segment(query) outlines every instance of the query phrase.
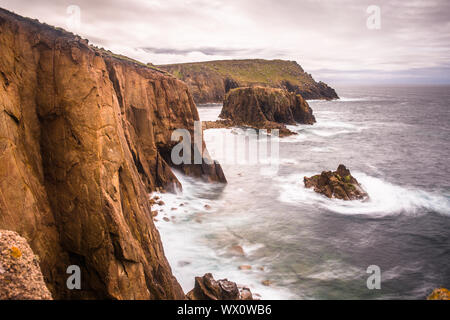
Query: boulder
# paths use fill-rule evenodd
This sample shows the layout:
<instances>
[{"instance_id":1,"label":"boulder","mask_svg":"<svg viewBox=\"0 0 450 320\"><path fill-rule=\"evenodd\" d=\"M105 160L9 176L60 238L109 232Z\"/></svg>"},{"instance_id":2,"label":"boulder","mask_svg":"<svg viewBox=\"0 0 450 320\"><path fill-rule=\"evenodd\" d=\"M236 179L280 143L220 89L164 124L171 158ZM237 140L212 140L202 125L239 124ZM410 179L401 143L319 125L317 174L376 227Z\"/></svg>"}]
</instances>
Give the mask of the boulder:
<instances>
[{"instance_id":1,"label":"boulder","mask_svg":"<svg viewBox=\"0 0 450 320\"><path fill-rule=\"evenodd\" d=\"M25 239L15 232L3 230L0 230L0 300L51 300L52 297L46 285L38 262L38 258L33 252Z\"/></svg>"},{"instance_id":2,"label":"boulder","mask_svg":"<svg viewBox=\"0 0 450 320\"><path fill-rule=\"evenodd\" d=\"M191 300L252 300L251 290L245 287L245 293L242 289L243 295L239 290L237 284L234 282L228 281L227 279L215 280L214 279L211 273L207 273L202 277L196 277L194 289L187 293L187 298Z\"/></svg>"},{"instance_id":3,"label":"boulder","mask_svg":"<svg viewBox=\"0 0 450 320\"><path fill-rule=\"evenodd\" d=\"M240 300L254 300L253 297L253 296L249 288L248 288L245 287L240 290Z\"/></svg>"},{"instance_id":4,"label":"boulder","mask_svg":"<svg viewBox=\"0 0 450 320\"><path fill-rule=\"evenodd\" d=\"M329 198L335 198L345 200L362 200L368 198L368 194L363 189L356 179L351 175L349 170L344 165L340 164L336 171L323 171L320 175L316 175L311 177L304 177L304 184L306 188L314 188L314 191L325 195Z\"/></svg>"}]
</instances>

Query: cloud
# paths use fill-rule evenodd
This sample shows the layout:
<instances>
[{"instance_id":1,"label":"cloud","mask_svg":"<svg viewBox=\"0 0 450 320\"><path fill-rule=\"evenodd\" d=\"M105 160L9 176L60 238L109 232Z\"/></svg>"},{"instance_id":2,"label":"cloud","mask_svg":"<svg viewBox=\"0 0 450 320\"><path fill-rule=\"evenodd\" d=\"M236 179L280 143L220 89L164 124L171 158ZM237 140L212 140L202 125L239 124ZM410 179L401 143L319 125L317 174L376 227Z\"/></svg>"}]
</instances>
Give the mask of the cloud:
<instances>
[{"instance_id":1,"label":"cloud","mask_svg":"<svg viewBox=\"0 0 450 320\"><path fill-rule=\"evenodd\" d=\"M145 47L139 48L147 52L157 54L181 55L183 56L197 52L209 56L215 56L220 55L233 56L240 55L244 54L249 55L255 54L261 51L261 49L242 49L220 48L209 47L187 48L182 49L170 48L162 48Z\"/></svg>"},{"instance_id":2,"label":"cloud","mask_svg":"<svg viewBox=\"0 0 450 320\"><path fill-rule=\"evenodd\" d=\"M446 0L376 0L276 0L128 0L70 0L52 1L0 0L0 6L54 25L67 28L66 22L68 17L66 10L69 5L78 5L81 10L81 29L77 32L95 44L142 61L158 64L224 59L256 58L296 60L317 79L330 82L349 81L391 81L395 78L408 82L408 74L415 81L442 81L447 78L438 70L445 70L450 58L450 2ZM381 9L381 30L369 30L366 25L368 5L377 4Z\"/></svg>"}]
</instances>

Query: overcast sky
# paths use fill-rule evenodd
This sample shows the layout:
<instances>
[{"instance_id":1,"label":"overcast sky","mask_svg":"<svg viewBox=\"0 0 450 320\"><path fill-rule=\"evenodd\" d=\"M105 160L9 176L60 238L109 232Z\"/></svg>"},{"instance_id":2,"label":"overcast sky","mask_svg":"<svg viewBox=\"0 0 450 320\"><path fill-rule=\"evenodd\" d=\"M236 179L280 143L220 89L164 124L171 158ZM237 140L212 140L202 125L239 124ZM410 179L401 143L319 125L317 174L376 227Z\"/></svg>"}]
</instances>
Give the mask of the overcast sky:
<instances>
[{"instance_id":1,"label":"overcast sky","mask_svg":"<svg viewBox=\"0 0 450 320\"><path fill-rule=\"evenodd\" d=\"M374 0L145 0L0 0L0 6L17 13L70 30L88 39L94 44L142 61L158 64L225 59L258 58L295 60L317 80L321 80L333 85L349 83L450 83L450 0L392 0L388 1ZM370 4L380 7L380 29L370 29L367 25L368 18L374 27L373 11L366 12ZM80 7L80 24L78 29L74 19L76 11L67 11L70 4Z\"/></svg>"}]
</instances>

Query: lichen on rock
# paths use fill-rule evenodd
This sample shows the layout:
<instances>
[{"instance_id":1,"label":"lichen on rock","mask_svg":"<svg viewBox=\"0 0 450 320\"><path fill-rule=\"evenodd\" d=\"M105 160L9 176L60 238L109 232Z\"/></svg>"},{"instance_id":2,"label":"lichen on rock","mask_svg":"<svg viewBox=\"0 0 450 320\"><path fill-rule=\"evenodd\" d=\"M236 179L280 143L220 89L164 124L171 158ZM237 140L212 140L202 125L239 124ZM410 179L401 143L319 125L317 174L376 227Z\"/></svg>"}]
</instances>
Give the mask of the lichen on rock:
<instances>
[{"instance_id":1,"label":"lichen on rock","mask_svg":"<svg viewBox=\"0 0 450 320\"><path fill-rule=\"evenodd\" d=\"M433 292L428 295L427 300L450 300L450 292L448 289L444 288L437 288L433 290Z\"/></svg>"}]
</instances>

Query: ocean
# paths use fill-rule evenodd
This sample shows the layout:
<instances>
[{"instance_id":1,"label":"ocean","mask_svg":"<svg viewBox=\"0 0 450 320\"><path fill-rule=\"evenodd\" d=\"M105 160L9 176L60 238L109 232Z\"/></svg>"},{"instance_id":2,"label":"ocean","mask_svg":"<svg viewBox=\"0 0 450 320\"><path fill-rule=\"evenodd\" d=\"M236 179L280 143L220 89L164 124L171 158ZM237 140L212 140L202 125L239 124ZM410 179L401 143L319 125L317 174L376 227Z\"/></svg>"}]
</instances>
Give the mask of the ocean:
<instances>
[{"instance_id":1,"label":"ocean","mask_svg":"<svg viewBox=\"0 0 450 320\"><path fill-rule=\"evenodd\" d=\"M248 287L264 299L423 299L436 287L450 287L450 86L392 86L388 87L348 87L336 88L341 100L329 101L308 101L317 119L317 124L288 126L299 135L278 139L279 155L276 160L276 170L264 163L232 163L223 158L223 136L246 135L246 129L210 129L203 133L210 155L221 163L228 182L227 186L207 183L177 174L183 185L183 192L160 195L166 204L158 215L156 224L161 234L166 255L178 280L186 292L193 288L195 277L211 272L216 279L226 278ZM345 201L327 198L303 186L303 177L334 169L341 163L347 166L371 197L368 201ZM368 289L366 282L370 275L366 272L369 265L379 266L381 273L381 289ZM216 120L222 105L198 105L201 120ZM237 245L242 246L245 255L237 255L230 249ZM239 270L240 265L251 265L251 270ZM265 280L271 281L269 286L261 284Z\"/></svg>"}]
</instances>

